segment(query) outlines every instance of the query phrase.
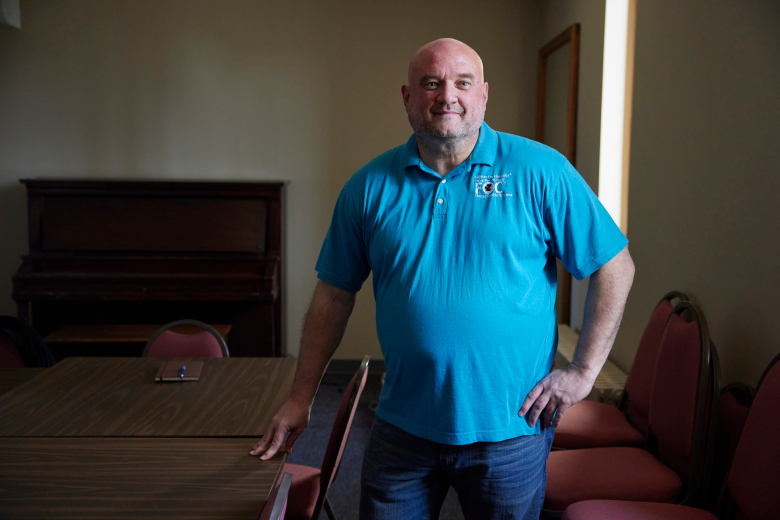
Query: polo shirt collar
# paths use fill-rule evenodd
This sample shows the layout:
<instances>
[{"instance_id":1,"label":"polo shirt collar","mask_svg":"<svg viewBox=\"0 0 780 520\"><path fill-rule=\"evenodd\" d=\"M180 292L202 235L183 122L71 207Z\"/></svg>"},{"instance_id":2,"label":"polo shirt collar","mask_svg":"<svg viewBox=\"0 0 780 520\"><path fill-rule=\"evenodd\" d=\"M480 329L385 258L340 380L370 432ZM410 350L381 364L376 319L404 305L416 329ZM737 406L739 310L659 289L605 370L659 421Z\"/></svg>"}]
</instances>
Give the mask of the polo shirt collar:
<instances>
[{"instance_id":1,"label":"polo shirt collar","mask_svg":"<svg viewBox=\"0 0 780 520\"><path fill-rule=\"evenodd\" d=\"M498 137L497 132L490 128L487 123L483 122L480 131L480 135L473 151L469 159L472 164L484 164L492 166L495 160L497 154L498 142Z\"/></svg>"},{"instance_id":2,"label":"polo shirt collar","mask_svg":"<svg viewBox=\"0 0 780 520\"><path fill-rule=\"evenodd\" d=\"M468 166L474 164L484 164L492 166L497 153L498 139L497 133L492 129L483 121L481 126L479 138L471 155L465 162ZM415 134L413 133L408 140L404 149L404 159L403 163L404 167L417 166L424 170L428 170L420 158Z\"/></svg>"}]
</instances>

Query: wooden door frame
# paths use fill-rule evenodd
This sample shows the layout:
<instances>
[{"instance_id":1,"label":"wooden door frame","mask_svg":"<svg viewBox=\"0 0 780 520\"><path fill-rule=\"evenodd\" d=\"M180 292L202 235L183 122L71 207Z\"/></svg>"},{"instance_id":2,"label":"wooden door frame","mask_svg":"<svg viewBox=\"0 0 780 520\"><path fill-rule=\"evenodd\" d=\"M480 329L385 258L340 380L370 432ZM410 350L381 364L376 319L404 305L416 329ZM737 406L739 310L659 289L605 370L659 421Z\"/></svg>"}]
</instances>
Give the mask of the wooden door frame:
<instances>
[{"instance_id":1,"label":"wooden door frame","mask_svg":"<svg viewBox=\"0 0 780 520\"><path fill-rule=\"evenodd\" d=\"M576 23L569 27L542 47L539 52L536 127L536 140L543 143L545 138L545 120L547 73L547 59L551 54L569 42L569 68L568 81L565 156L571 164L575 167L576 155L577 112L580 44L580 24ZM564 266L564 273L563 280L558 280L561 290L561 300L558 306L558 323L570 324L571 290L571 276Z\"/></svg>"}]
</instances>

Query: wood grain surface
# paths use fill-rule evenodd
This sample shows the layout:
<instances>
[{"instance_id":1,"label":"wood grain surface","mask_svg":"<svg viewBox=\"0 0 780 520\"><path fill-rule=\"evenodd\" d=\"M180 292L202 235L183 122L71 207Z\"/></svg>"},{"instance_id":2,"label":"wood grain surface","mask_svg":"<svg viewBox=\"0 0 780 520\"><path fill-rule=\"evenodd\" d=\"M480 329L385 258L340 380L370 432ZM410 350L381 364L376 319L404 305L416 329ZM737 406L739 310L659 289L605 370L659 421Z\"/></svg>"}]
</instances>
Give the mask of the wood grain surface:
<instances>
[{"instance_id":1,"label":"wood grain surface","mask_svg":"<svg viewBox=\"0 0 780 520\"><path fill-rule=\"evenodd\" d=\"M281 452L266 462L248 455L252 442L248 439L213 438L205 439L182 438L0 438L0 518L26 519L157 518L203 518L258 519L287 455Z\"/></svg>"},{"instance_id":2,"label":"wood grain surface","mask_svg":"<svg viewBox=\"0 0 780 520\"><path fill-rule=\"evenodd\" d=\"M4 394L35 377L46 370L45 368L2 368L0 371L0 395Z\"/></svg>"},{"instance_id":3,"label":"wood grain surface","mask_svg":"<svg viewBox=\"0 0 780 520\"><path fill-rule=\"evenodd\" d=\"M7 394L0 396L0 436L71 436L96 437L111 436L174 437L261 436L289 394L295 369L295 359L288 358L203 358L204 366L199 381L189 382L157 383L155 377L161 359L145 358L84 358L72 357L62 361L26 384Z\"/></svg>"}]
</instances>

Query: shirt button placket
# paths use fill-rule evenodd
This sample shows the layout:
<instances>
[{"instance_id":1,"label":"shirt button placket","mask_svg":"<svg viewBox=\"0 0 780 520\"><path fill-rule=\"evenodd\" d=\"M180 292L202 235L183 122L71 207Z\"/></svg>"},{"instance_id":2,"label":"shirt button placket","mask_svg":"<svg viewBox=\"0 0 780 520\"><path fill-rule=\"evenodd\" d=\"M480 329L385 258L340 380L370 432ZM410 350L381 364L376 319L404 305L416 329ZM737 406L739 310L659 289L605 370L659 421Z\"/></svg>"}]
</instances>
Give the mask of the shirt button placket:
<instances>
[{"instance_id":1,"label":"shirt button placket","mask_svg":"<svg viewBox=\"0 0 780 520\"><path fill-rule=\"evenodd\" d=\"M442 179L442 181L438 184L435 197L434 210L434 215L440 218L446 216L447 212L447 208L448 202L447 192L446 179Z\"/></svg>"}]
</instances>

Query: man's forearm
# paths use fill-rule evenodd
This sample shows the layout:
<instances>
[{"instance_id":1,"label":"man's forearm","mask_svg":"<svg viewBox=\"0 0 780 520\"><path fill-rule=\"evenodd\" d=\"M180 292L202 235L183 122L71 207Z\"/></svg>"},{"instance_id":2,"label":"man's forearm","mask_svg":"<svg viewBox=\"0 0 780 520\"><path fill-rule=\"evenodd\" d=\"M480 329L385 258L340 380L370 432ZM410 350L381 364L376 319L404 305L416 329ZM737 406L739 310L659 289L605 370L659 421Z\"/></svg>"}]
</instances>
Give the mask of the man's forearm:
<instances>
[{"instance_id":1,"label":"man's forearm","mask_svg":"<svg viewBox=\"0 0 780 520\"><path fill-rule=\"evenodd\" d=\"M612 347L621 321L627 297L633 281L634 266L627 248L591 275L586 302L583 327L572 364L594 380L603 366Z\"/></svg>"},{"instance_id":2,"label":"man's forearm","mask_svg":"<svg viewBox=\"0 0 780 520\"><path fill-rule=\"evenodd\" d=\"M297 369L290 398L286 401L275 415L261 440L256 443L249 454L260 455L261 460L269 460L285 442L285 435L289 432L285 445L288 451L292 450L293 445L309 423L311 407L323 374L342 338L355 301L355 294L344 291L319 280L304 322Z\"/></svg>"},{"instance_id":3,"label":"man's forearm","mask_svg":"<svg viewBox=\"0 0 780 520\"><path fill-rule=\"evenodd\" d=\"M355 302L355 294L337 288L320 280L314 292L311 304L305 318L296 373L290 399L310 407L327 365L342 339Z\"/></svg>"},{"instance_id":4,"label":"man's forearm","mask_svg":"<svg viewBox=\"0 0 780 520\"><path fill-rule=\"evenodd\" d=\"M545 426L558 426L569 408L588 395L601 368L605 362L618 330L625 304L633 279L634 265L626 248L592 275L586 301L584 326L572 363L560 370L553 370L531 389L527 395L518 413L519 417L525 417L529 426L534 425L541 414L545 414Z\"/></svg>"}]
</instances>

